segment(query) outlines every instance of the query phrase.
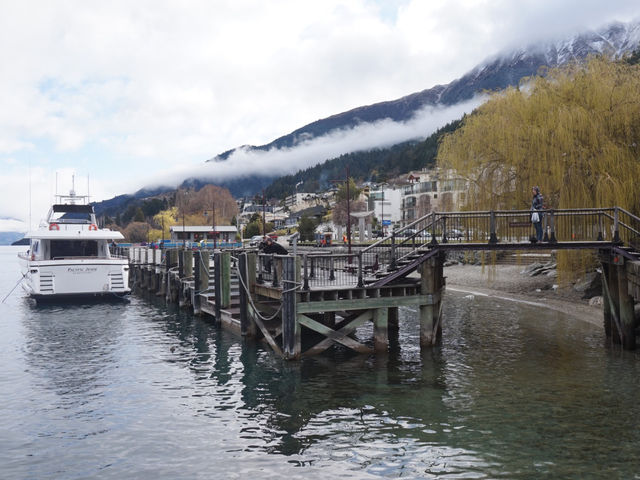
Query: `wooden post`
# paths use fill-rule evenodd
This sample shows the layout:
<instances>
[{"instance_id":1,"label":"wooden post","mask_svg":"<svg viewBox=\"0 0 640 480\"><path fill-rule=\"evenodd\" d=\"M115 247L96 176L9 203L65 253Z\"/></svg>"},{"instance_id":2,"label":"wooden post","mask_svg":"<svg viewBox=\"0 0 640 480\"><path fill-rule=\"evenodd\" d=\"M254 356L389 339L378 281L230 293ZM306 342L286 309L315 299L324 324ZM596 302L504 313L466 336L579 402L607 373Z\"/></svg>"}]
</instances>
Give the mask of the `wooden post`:
<instances>
[{"instance_id":1,"label":"wooden post","mask_svg":"<svg viewBox=\"0 0 640 480\"><path fill-rule=\"evenodd\" d=\"M398 307L388 307L388 326L387 326L389 341L389 350L396 350L399 346L399 311Z\"/></svg>"},{"instance_id":2,"label":"wooden post","mask_svg":"<svg viewBox=\"0 0 640 480\"><path fill-rule=\"evenodd\" d=\"M303 289L307 291L309 290L309 283L308 262L308 258L307 254L304 254L303 257Z\"/></svg>"},{"instance_id":3,"label":"wooden post","mask_svg":"<svg viewBox=\"0 0 640 480\"><path fill-rule=\"evenodd\" d=\"M187 279L188 278L193 276L193 251L191 250L183 250L184 260L183 269L184 275Z\"/></svg>"},{"instance_id":4,"label":"wooden post","mask_svg":"<svg viewBox=\"0 0 640 480\"><path fill-rule=\"evenodd\" d=\"M286 359L296 359L300 357L301 351L301 328L298 322L297 316L296 299L297 294L295 290L296 283L295 260L293 256L282 257L283 267L283 283L282 306L282 333L283 351Z\"/></svg>"},{"instance_id":5,"label":"wooden post","mask_svg":"<svg viewBox=\"0 0 640 480\"><path fill-rule=\"evenodd\" d=\"M623 263L615 266L618 275L618 287L620 320L623 337L623 348L627 350L634 350L636 347L635 326L634 303L633 297L628 294L628 283L625 264ZM622 262L622 256L618 257Z\"/></svg>"},{"instance_id":6,"label":"wooden post","mask_svg":"<svg viewBox=\"0 0 640 480\"><path fill-rule=\"evenodd\" d=\"M619 235L619 209L618 207L614 207L614 225L613 242L617 243L621 243L621 239Z\"/></svg>"},{"instance_id":7,"label":"wooden post","mask_svg":"<svg viewBox=\"0 0 640 480\"><path fill-rule=\"evenodd\" d=\"M215 321L219 323L221 318L221 304L222 292L221 257L222 253L218 251L214 253L214 281L215 305L214 309L215 315Z\"/></svg>"},{"instance_id":8,"label":"wooden post","mask_svg":"<svg viewBox=\"0 0 640 480\"><path fill-rule=\"evenodd\" d=\"M421 294L430 296L433 300L428 304L420 306L420 342L421 346L430 346L435 345L441 331L440 318L440 303L439 299L442 282L441 278L442 272L442 266L439 258L430 258L421 265Z\"/></svg>"},{"instance_id":9,"label":"wooden post","mask_svg":"<svg viewBox=\"0 0 640 480\"><path fill-rule=\"evenodd\" d=\"M607 285L611 283L610 278L610 264L606 261L601 261L602 290L603 306L603 324L606 336L609 340L612 334L612 309L614 306L610 300L608 291L607 290L608 286Z\"/></svg>"},{"instance_id":10,"label":"wooden post","mask_svg":"<svg viewBox=\"0 0 640 480\"><path fill-rule=\"evenodd\" d=\"M258 258L256 253L247 253L247 268L248 280L247 278L248 283L247 284L250 294L253 294L255 290L255 286L257 282L257 270L256 270Z\"/></svg>"},{"instance_id":11,"label":"wooden post","mask_svg":"<svg viewBox=\"0 0 640 480\"><path fill-rule=\"evenodd\" d=\"M389 344L388 327L388 308L378 308L373 311L374 334L374 348L376 352L387 352Z\"/></svg>"},{"instance_id":12,"label":"wooden post","mask_svg":"<svg viewBox=\"0 0 640 480\"><path fill-rule=\"evenodd\" d=\"M200 251L200 260L198 263L198 267L200 270L200 284L201 286L200 291L206 291L209 287L209 262L210 256L208 251Z\"/></svg>"},{"instance_id":13,"label":"wooden post","mask_svg":"<svg viewBox=\"0 0 640 480\"><path fill-rule=\"evenodd\" d=\"M243 253L239 255L239 289L240 313L241 335L248 337L256 337L256 325L251 319L249 313L249 292L247 292L249 283L247 265L248 267L247 254Z\"/></svg>"},{"instance_id":14,"label":"wooden post","mask_svg":"<svg viewBox=\"0 0 640 480\"><path fill-rule=\"evenodd\" d=\"M231 279L230 252L222 252L221 255L221 297L221 308L229 308L231 304Z\"/></svg>"},{"instance_id":15,"label":"wooden post","mask_svg":"<svg viewBox=\"0 0 640 480\"><path fill-rule=\"evenodd\" d=\"M620 315L618 286L619 288L618 275L618 269L610 262L608 270L608 282L607 282L611 304L609 309L612 313L612 319L614 320L611 324L611 338L613 343L617 344L621 344L622 331L618 328Z\"/></svg>"},{"instance_id":16,"label":"wooden post","mask_svg":"<svg viewBox=\"0 0 640 480\"><path fill-rule=\"evenodd\" d=\"M195 267L194 272L194 286L192 294L193 313L200 316L201 312L200 299L201 301L200 293L202 288L201 279L201 270L200 266L201 260L201 251L199 250L194 252L193 256L194 256Z\"/></svg>"}]
</instances>

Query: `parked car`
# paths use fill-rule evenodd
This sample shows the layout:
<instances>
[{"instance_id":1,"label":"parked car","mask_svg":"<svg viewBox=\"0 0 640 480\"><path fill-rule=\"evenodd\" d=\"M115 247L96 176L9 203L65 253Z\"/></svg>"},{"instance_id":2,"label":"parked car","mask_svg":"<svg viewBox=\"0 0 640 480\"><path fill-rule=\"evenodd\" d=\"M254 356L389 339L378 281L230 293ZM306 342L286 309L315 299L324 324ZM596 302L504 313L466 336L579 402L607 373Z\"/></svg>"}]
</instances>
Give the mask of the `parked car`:
<instances>
[{"instance_id":1,"label":"parked car","mask_svg":"<svg viewBox=\"0 0 640 480\"><path fill-rule=\"evenodd\" d=\"M416 234L416 230L412 228L407 228L397 233L397 236L402 237L409 237Z\"/></svg>"},{"instance_id":2,"label":"parked car","mask_svg":"<svg viewBox=\"0 0 640 480\"><path fill-rule=\"evenodd\" d=\"M464 235L462 231L454 228L447 231L446 232L446 237L449 239L459 239L463 238Z\"/></svg>"},{"instance_id":3,"label":"parked car","mask_svg":"<svg viewBox=\"0 0 640 480\"><path fill-rule=\"evenodd\" d=\"M263 240L263 236L261 235L255 235L250 239L249 244L249 246L258 246Z\"/></svg>"}]
</instances>

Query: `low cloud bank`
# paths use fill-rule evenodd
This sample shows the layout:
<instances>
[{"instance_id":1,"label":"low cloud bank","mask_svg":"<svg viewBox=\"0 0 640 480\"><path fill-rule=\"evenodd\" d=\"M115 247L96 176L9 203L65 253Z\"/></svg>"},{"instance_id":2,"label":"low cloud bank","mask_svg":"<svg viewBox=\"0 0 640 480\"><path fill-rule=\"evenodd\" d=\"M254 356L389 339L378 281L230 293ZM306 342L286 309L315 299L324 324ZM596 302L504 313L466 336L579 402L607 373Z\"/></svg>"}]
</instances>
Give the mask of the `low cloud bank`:
<instances>
[{"instance_id":1,"label":"low cloud bank","mask_svg":"<svg viewBox=\"0 0 640 480\"><path fill-rule=\"evenodd\" d=\"M467 102L463 102L450 107L427 107L417 112L411 120L404 122L397 122L387 119L371 123L364 123L352 128L335 130L323 136L303 141L294 147L281 149L274 148L267 151L239 148L226 161L210 162L164 173L155 178L154 185L165 185L176 186L187 178L205 179L214 183L230 179L253 175L262 175L273 176L290 174L347 153L388 147L405 141L423 139L447 123L460 118L464 114L470 112L484 101L485 97L479 96Z\"/></svg>"}]
</instances>

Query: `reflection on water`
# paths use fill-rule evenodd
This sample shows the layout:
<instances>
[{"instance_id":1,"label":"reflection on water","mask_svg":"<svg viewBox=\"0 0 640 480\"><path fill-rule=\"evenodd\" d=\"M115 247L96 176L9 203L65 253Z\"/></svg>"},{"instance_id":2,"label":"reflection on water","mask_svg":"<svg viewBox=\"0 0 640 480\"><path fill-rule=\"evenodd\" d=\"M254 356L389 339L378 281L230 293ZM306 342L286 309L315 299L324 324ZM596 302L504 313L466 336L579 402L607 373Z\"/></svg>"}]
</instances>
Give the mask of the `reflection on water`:
<instances>
[{"instance_id":1,"label":"reflection on water","mask_svg":"<svg viewBox=\"0 0 640 480\"><path fill-rule=\"evenodd\" d=\"M445 299L443 345L421 353L416 311L402 308L399 342L388 355L364 356L341 350L299 362L283 362L267 350L159 302L134 297L129 305L101 305L36 308L24 298L3 307L4 334L0 341L0 383L5 411L0 430L0 458L6 478L245 478L258 474L262 478L323 478L334 475L350 478L638 478L637 447L640 443L638 354L606 349L600 329L539 308L450 293Z\"/></svg>"}]
</instances>

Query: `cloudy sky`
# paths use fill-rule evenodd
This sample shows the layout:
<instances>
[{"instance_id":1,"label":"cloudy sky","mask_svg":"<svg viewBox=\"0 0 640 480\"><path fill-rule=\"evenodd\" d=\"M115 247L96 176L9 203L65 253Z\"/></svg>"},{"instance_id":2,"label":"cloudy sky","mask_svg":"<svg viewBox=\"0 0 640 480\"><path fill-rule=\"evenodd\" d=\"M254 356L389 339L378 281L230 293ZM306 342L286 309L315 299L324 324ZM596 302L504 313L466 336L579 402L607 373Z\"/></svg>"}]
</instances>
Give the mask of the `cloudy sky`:
<instances>
[{"instance_id":1,"label":"cloudy sky","mask_svg":"<svg viewBox=\"0 0 640 480\"><path fill-rule=\"evenodd\" d=\"M0 230L19 229L31 216L33 225L44 215L55 191L66 192L75 173L77 193L86 193L88 183L93 200L101 200L145 186L151 181L177 181L220 152L245 144L262 145L310 122L360 106L393 99L458 78L489 56L512 47L590 27L595 28L614 20L627 21L638 17L637 0L389 0L245 0L108 0L26 0L0 2L0 183L0 217L18 221L0 220ZM383 144L412 133L425 135L445 121L457 117L472 104L450 111L432 111L412 123L400 126L382 123L357 132L360 143L373 134ZM241 171L255 171L261 168L284 171L306 166L337 151L317 143L301 154L282 152L258 159L246 159ZM352 146L353 137L331 139L343 147Z\"/></svg>"}]
</instances>

